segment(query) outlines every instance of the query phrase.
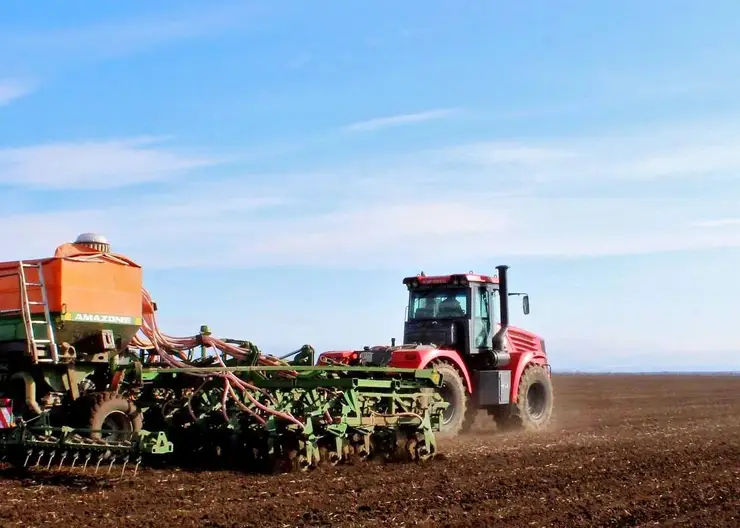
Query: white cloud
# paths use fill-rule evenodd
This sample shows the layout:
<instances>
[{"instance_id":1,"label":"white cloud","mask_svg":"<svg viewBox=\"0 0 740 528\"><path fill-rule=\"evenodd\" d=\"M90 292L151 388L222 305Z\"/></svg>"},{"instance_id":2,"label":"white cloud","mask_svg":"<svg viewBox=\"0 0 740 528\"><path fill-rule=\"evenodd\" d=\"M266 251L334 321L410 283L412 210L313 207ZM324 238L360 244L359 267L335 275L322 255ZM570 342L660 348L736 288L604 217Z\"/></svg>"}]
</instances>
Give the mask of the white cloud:
<instances>
[{"instance_id":1,"label":"white cloud","mask_svg":"<svg viewBox=\"0 0 740 528\"><path fill-rule=\"evenodd\" d=\"M658 172L662 176L651 188L616 169L623 166L641 166L657 152L669 159L697 148L706 138L695 130L696 141L653 138L650 146L632 137L564 141L476 144L439 151L436 159L412 154L393 165L338 170L331 174L245 175L231 181L201 180L199 186L193 183L160 186L160 194L141 191L132 207L128 194L113 200L109 206L82 211L0 216L5 223L19 227L0 236L0 246L16 252L47 249L84 231L103 231L122 250L151 267L188 266L215 267L242 267L291 264L357 268L400 268L468 266L516 256L572 258L731 247L740 247L740 230L735 222L740 185L729 178L722 186L696 187L706 177L701 167L714 167L715 154L707 150L707 160L696 158L692 174ZM22 177L38 177L33 183L40 186L49 175L62 176L80 186L115 180L142 181L209 164L209 160L174 154L141 142L110 142L87 150L72 148L0 153L0 159L15 169L1 172L6 181L19 182ZM696 220L723 225L723 229L697 229ZM727 135L726 144L731 144L737 136ZM3 254L0 258L18 258L17 254Z\"/></svg>"},{"instance_id":2,"label":"white cloud","mask_svg":"<svg viewBox=\"0 0 740 528\"><path fill-rule=\"evenodd\" d=\"M550 182L559 185L576 182L633 181L686 178L694 179L711 175L722 175L734 179L740 168L740 129L722 137L717 137L714 131L701 128L685 132L676 130L650 137L642 133L626 133L621 137L590 137L542 141L483 142L430 152L425 157L430 164L456 170L467 170L467 174L479 175L479 179L494 177L503 180Z\"/></svg>"},{"instance_id":3,"label":"white cloud","mask_svg":"<svg viewBox=\"0 0 740 528\"><path fill-rule=\"evenodd\" d=\"M15 80L4 80L0 79L0 107L6 105L15 100L27 95L33 91L34 87L31 83L25 81Z\"/></svg>"},{"instance_id":4,"label":"white cloud","mask_svg":"<svg viewBox=\"0 0 740 528\"><path fill-rule=\"evenodd\" d=\"M151 267L245 267L275 264L346 265L356 258L366 258L371 266L385 258L380 250L389 252L388 262L397 263L399 255L422 255L429 250L429 238L450 237L450 249L483 234L495 234L505 227L505 220L500 214L481 208L470 208L467 204L445 203L424 203L405 206L379 204L368 208L334 211L323 214L299 213L304 204L276 195L263 195L235 199L247 189L215 184L198 197L193 186L184 186L170 194L167 201L160 203L153 199L137 200L134 208L114 202L106 208L90 208L85 210L7 215L0 220L18 228L0 233L0 247L13 248L0 251L0 261L17 258L21 247L26 255L40 256L81 232L94 231L106 234L116 247ZM351 266L365 267L362 262L353 262ZM448 218L443 223L436 220L441 217Z\"/></svg>"},{"instance_id":5,"label":"white cloud","mask_svg":"<svg viewBox=\"0 0 740 528\"><path fill-rule=\"evenodd\" d=\"M340 209L318 215L295 217L270 223L258 222L257 236L248 237L251 243L244 245L243 257L267 263L298 262L305 264L337 266L349 262L359 267L388 264L395 265L403 259L426 256L431 247L445 239L443 254L435 258L445 259L454 254L457 248L465 247L473 240L500 235L507 226L507 215L483 206L477 206L466 200L433 201L402 204L397 201Z\"/></svg>"},{"instance_id":6,"label":"white cloud","mask_svg":"<svg viewBox=\"0 0 740 528\"><path fill-rule=\"evenodd\" d=\"M576 198L553 200L536 196L499 199L466 191L451 194L447 202L410 202L404 205L401 200L337 210L328 214L290 218L279 222L255 223L261 236L249 238L243 258L269 264L292 263L367 268L421 266L464 266L471 262L486 262L493 258L517 256L557 257L586 257L648 253L703 248L740 246L740 231L716 233L694 232L686 228L683 219L694 211L706 210L707 206L687 199L665 200L624 200L616 198Z\"/></svg>"},{"instance_id":7,"label":"white cloud","mask_svg":"<svg viewBox=\"0 0 740 528\"><path fill-rule=\"evenodd\" d=\"M218 160L202 156L180 154L170 150L155 146L159 141L155 138L131 138L118 140L65 143L52 143L32 146L0 149L0 184L44 189L97 188L112 188L164 179L194 169L214 165Z\"/></svg>"},{"instance_id":8,"label":"white cloud","mask_svg":"<svg viewBox=\"0 0 740 528\"><path fill-rule=\"evenodd\" d=\"M346 130L355 131L371 131L391 127L418 123L447 118L459 113L460 109L450 108L438 109L421 112L376 118L351 124L345 127Z\"/></svg>"},{"instance_id":9,"label":"white cloud","mask_svg":"<svg viewBox=\"0 0 740 528\"><path fill-rule=\"evenodd\" d=\"M689 249L740 246L740 230L707 233L692 230L683 223L684 217L708 207L685 199L661 204L661 215L655 215L657 201L632 202L632 210L625 212L626 203L619 199L575 199L552 201L536 197L480 200L475 193L457 193L448 199L404 203L400 200L328 208L322 213L303 211L307 204L284 196L247 194L248 185L240 187L215 186L198 197L190 188L172 189L169 200L159 204L153 197L136 198L134 206L115 206L78 211L4 216L1 221L18 227L0 234L0 260L18 258L18 251L36 256L85 231L99 231L109 236L117 248L150 267L246 267L289 264L368 269L465 266L515 256L577 257L634 254Z\"/></svg>"},{"instance_id":10,"label":"white cloud","mask_svg":"<svg viewBox=\"0 0 740 528\"><path fill-rule=\"evenodd\" d=\"M655 178L668 176L693 175L723 171L732 171L740 166L740 138L731 138L725 144L717 145L708 144L686 145L682 148L672 148L659 151L652 155L648 154L640 159L629 160L615 167L614 172L625 178Z\"/></svg>"},{"instance_id":11,"label":"white cloud","mask_svg":"<svg viewBox=\"0 0 740 528\"><path fill-rule=\"evenodd\" d=\"M78 234L89 231L102 233L108 237L116 250L128 253L133 259L159 266L170 267L201 265L210 266L233 265L229 255L238 252L244 240L249 241L250 233L244 231L256 211L290 202L279 197L267 195L241 197L238 193L230 194L227 186L217 185L181 184L165 194L119 195L109 194L104 205L46 212L17 213L0 217L5 224L16 226L0 233L0 243L9 244L9 249L0 249L0 261L41 257L52 253L59 244L73 240Z\"/></svg>"}]
</instances>

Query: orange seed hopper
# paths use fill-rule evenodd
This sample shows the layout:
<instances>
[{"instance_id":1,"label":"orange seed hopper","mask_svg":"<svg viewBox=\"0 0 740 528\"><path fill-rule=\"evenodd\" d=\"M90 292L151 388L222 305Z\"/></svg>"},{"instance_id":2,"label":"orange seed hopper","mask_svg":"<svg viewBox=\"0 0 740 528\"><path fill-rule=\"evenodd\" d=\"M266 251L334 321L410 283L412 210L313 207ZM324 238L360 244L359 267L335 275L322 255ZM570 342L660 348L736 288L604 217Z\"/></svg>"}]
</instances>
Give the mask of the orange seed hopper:
<instances>
[{"instance_id":1,"label":"orange seed hopper","mask_svg":"<svg viewBox=\"0 0 740 528\"><path fill-rule=\"evenodd\" d=\"M43 340L47 335L42 289L46 290L46 301L55 331L55 342L60 346L73 345L77 356L86 355L86 348L104 360L106 354L99 354L102 349L121 349L127 346L142 324L142 268L129 258L111 252L108 242L101 236L87 233L82 235L73 243L62 244L56 250L53 257L24 261L25 289L20 275L21 261L0 262L0 351L25 350L27 322L24 317L24 289L29 302L27 312L36 323L30 325L36 339ZM43 274L43 282L39 276L39 264Z\"/></svg>"}]
</instances>

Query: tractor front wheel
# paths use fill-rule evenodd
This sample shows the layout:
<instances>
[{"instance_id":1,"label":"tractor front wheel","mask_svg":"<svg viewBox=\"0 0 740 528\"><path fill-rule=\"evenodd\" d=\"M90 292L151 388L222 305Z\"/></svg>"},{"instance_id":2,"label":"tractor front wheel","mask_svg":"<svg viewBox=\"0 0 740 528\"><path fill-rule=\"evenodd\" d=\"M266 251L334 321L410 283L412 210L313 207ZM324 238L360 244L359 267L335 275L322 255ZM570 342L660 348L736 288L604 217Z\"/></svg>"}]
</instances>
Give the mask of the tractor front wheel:
<instances>
[{"instance_id":1,"label":"tractor front wheel","mask_svg":"<svg viewBox=\"0 0 740 528\"><path fill-rule=\"evenodd\" d=\"M442 385L440 388L440 393L443 398L449 405L443 414L440 433L452 435L456 435L467 430L472 423L474 415L473 410L470 406L469 396L467 390L465 382L457 369L449 363L443 362L438 362L432 366L438 373L442 375Z\"/></svg>"}]
</instances>

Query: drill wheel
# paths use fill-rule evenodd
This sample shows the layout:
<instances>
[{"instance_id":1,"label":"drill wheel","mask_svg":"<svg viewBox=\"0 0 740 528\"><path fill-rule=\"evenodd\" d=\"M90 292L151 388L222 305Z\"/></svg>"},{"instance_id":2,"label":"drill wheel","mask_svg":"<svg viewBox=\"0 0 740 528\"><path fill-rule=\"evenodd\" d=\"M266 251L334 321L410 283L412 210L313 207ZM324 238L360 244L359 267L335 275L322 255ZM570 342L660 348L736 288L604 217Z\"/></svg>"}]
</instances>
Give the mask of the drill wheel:
<instances>
[{"instance_id":1,"label":"drill wheel","mask_svg":"<svg viewBox=\"0 0 740 528\"><path fill-rule=\"evenodd\" d=\"M130 441L134 433L140 431L143 426L143 418L133 403L119 394L110 392L88 394L79 400L80 409L83 427L94 430L88 434L91 439L109 441Z\"/></svg>"}]
</instances>

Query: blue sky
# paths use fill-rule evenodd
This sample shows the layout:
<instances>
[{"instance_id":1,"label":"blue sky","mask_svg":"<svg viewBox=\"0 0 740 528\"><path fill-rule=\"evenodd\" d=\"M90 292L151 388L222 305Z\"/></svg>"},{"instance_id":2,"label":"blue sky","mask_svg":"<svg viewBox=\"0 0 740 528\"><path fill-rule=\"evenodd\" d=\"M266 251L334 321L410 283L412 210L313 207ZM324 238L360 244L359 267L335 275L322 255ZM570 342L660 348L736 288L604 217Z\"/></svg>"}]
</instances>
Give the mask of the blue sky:
<instances>
[{"instance_id":1,"label":"blue sky","mask_svg":"<svg viewBox=\"0 0 740 528\"><path fill-rule=\"evenodd\" d=\"M740 330L736 300L740 295L740 75L740 3L728 1L476 2L236 2L176 1L4 3L0 11L0 186L3 196L0 260L47 256L60 243L88 230L106 233L116 248L144 265L146 285L160 304L160 322L170 334L186 335L208 322L217 334L250 339L271 353L292 350L307 342L320 349L355 347L401 338L406 294L401 278L418 272L491 271L499 263L510 264L513 288L531 293L532 314L514 313L514 322L545 336L555 369L614 370L740 369Z\"/></svg>"}]
</instances>

